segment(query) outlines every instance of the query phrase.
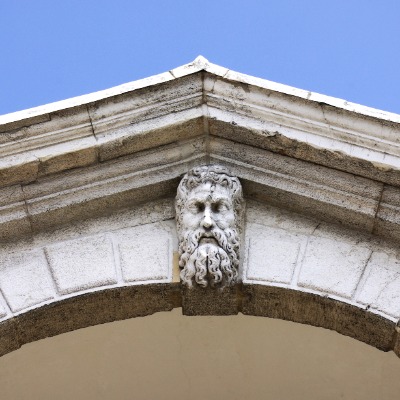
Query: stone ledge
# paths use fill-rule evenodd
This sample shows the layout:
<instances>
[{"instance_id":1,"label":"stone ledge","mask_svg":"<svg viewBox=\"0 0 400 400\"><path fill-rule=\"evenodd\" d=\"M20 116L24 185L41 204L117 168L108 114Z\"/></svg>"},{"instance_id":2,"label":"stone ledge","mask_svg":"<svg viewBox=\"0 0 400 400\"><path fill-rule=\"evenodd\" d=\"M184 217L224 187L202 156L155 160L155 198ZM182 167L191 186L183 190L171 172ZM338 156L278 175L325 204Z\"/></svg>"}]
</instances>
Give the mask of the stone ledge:
<instances>
[{"instance_id":1,"label":"stone ledge","mask_svg":"<svg viewBox=\"0 0 400 400\"><path fill-rule=\"evenodd\" d=\"M159 147L158 151L148 150L92 166L43 178L32 184L0 189L0 240L5 241L55 227L80 219L85 219L108 214L113 211L151 199L174 195L178 178L192 166L212 162L227 165L243 182L245 198L266 202L330 222L342 224L394 240L400 241L400 221L396 212L400 189L358 176L257 148L210 136L200 136L183 141Z\"/></svg>"},{"instance_id":2,"label":"stone ledge","mask_svg":"<svg viewBox=\"0 0 400 400\"><path fill-rule=\"evenodd\" d=\"M398 139L400 128L400 119L398 115L371 109L339 100L236 73L210 63L202 57L192 63L156 77L79 98L0 117L0 154L4 157L0 169L1 185L33 182L39 177L99 162L186 138L202 134L220 135L240 143L255 144L266 149L370 178L394 185L400 186L400 146Z\"/></svg>"}]
</instances>

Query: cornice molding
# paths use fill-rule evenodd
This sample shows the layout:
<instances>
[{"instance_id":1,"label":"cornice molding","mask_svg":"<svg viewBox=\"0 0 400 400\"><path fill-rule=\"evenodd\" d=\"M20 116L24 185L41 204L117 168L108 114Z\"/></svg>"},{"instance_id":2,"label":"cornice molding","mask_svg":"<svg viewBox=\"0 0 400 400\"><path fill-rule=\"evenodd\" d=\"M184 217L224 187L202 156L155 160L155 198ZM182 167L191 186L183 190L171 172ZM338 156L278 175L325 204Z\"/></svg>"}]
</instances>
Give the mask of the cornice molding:
<instances>
[{"instance_id":1,"label":"cornice molding","mask_svg":"<svg viewBox=\"0 0 400 400\"><path fill-rule=\"evenodd\" d=\"M244 181L245 196L250 197L397 240L400 236L398 209L400 194L400 116L240 74L212 64L200 56L194 62L159 75L100 92L0 117L0 240L6 240L40 231L75 219L95 217L145 200L173 195L179 178L193 165L210 162L225 163Z\"/></svg>"}]
</instances>

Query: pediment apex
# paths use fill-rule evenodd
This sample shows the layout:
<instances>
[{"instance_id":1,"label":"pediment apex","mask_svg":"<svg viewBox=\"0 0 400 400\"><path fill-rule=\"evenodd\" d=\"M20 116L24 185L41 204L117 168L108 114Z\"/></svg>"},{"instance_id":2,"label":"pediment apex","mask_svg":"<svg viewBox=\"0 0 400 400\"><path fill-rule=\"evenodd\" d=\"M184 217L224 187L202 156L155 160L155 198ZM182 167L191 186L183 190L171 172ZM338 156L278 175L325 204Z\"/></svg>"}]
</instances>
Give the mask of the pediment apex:
<instances>
[{"instance_id":1,"label":"pediment apex","mask_svg":"<svg viewBox=\"0 0 400 400\"><path fill-rule=\"evenodd\" d=\"M228 81L241 83L300 98L306 100L311 103L315 102L328 105L351 112L391 122L400 123L400 115L350 102L345 100L297 88L260 78L237 72L225 67L214 64L200 54L193 61L165 72L145 78L130 82L107 89L28 109L11 113L0 115L0 128L2 133L6 129L2 126L13 123L17 124L19 121L28 120L47 114L92 103L101 100L148 87L148 88L168 81L175 80L178 84L180 78L203 71L207 72L208 74L223 78Z\"/></svg>"},{"instance_id":2,"label":"pediment apex","mask_svg":"<svg viewBox=\"0 0 400 400\"><path fill-rule=\"evenodd\" d=\"M192 166L213 162L229 166L244 183L245 194L259 201L276 204L299 212L314 213L325 219L351 225L359 229L400 238L399 204L400 194L400 116L376 110L238 73L213 64L200 55L192 62L165 73L99 92L0 117L0 206L4 210L2 236L7 237L30 230L35 223L39 230L65 217L67 210L71 210L71 218L87 217L118 197L117 207L125 207L133 201L139 202L149 196L149 188L155 188L159 196L173 196L179 178ZM91 201L94 209L89 213L87 206ZM24 201L31 213L28 218Z\"/></svg>"}]
</instances>

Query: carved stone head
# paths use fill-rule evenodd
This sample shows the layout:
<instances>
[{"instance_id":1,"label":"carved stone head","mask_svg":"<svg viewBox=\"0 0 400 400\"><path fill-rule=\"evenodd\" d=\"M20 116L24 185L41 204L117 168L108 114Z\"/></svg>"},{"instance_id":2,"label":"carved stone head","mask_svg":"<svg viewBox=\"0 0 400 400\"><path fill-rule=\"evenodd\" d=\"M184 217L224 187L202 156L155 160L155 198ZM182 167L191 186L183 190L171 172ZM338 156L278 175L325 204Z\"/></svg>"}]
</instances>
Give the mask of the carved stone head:
<instances>
[{"instance_id":1,"label":"carved stone head","mask_svg":"<svg viewBox=\"0 0 400 400\"><path fill-rule=\"evenodd\" d=\"M179 243L180 260L179 264L182 269L180 275L183 284L192 288L193 281L205 288L208 284L221 287L233 285L237 281L239 264L239 234L243 201L241 184L238 178L231 175L227 168L217 165L210 165L192 168L182 179L178 187L176 201L176 214Z\"/></svg>"}]
</instances>

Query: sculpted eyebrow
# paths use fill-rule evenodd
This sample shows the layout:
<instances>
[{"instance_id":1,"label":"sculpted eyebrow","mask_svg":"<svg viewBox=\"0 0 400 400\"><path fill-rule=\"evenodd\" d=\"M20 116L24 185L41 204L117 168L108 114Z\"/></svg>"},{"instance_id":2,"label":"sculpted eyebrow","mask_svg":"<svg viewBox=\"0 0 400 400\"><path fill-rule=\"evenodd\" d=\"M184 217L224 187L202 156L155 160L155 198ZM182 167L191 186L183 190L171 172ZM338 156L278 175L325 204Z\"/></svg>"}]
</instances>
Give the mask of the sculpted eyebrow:
<instances>
[{"instance_id":1,"label":"sculpted eyebrow","mask_svg":"<svg viewBox=\"0 0 400 400\"><path fill-rule=\"evenodd\" d=\"M212 199L214 202L218 202L223 204L227 204L227 205L231 204L231 202L228 198L224 197L215 197Z\"/></svg>"},{"instance_id":2,"label":"sculpted eyebrow","mask_svg":"<svg viewBox=\"0 0 400 400\"><path fill-rule=\"evenodd\" d=\"M204 199L197 198L193 198L189 200L188 203L189 204L191 205L197 203L204 203Z\"/></svg>"}]
</instances>

